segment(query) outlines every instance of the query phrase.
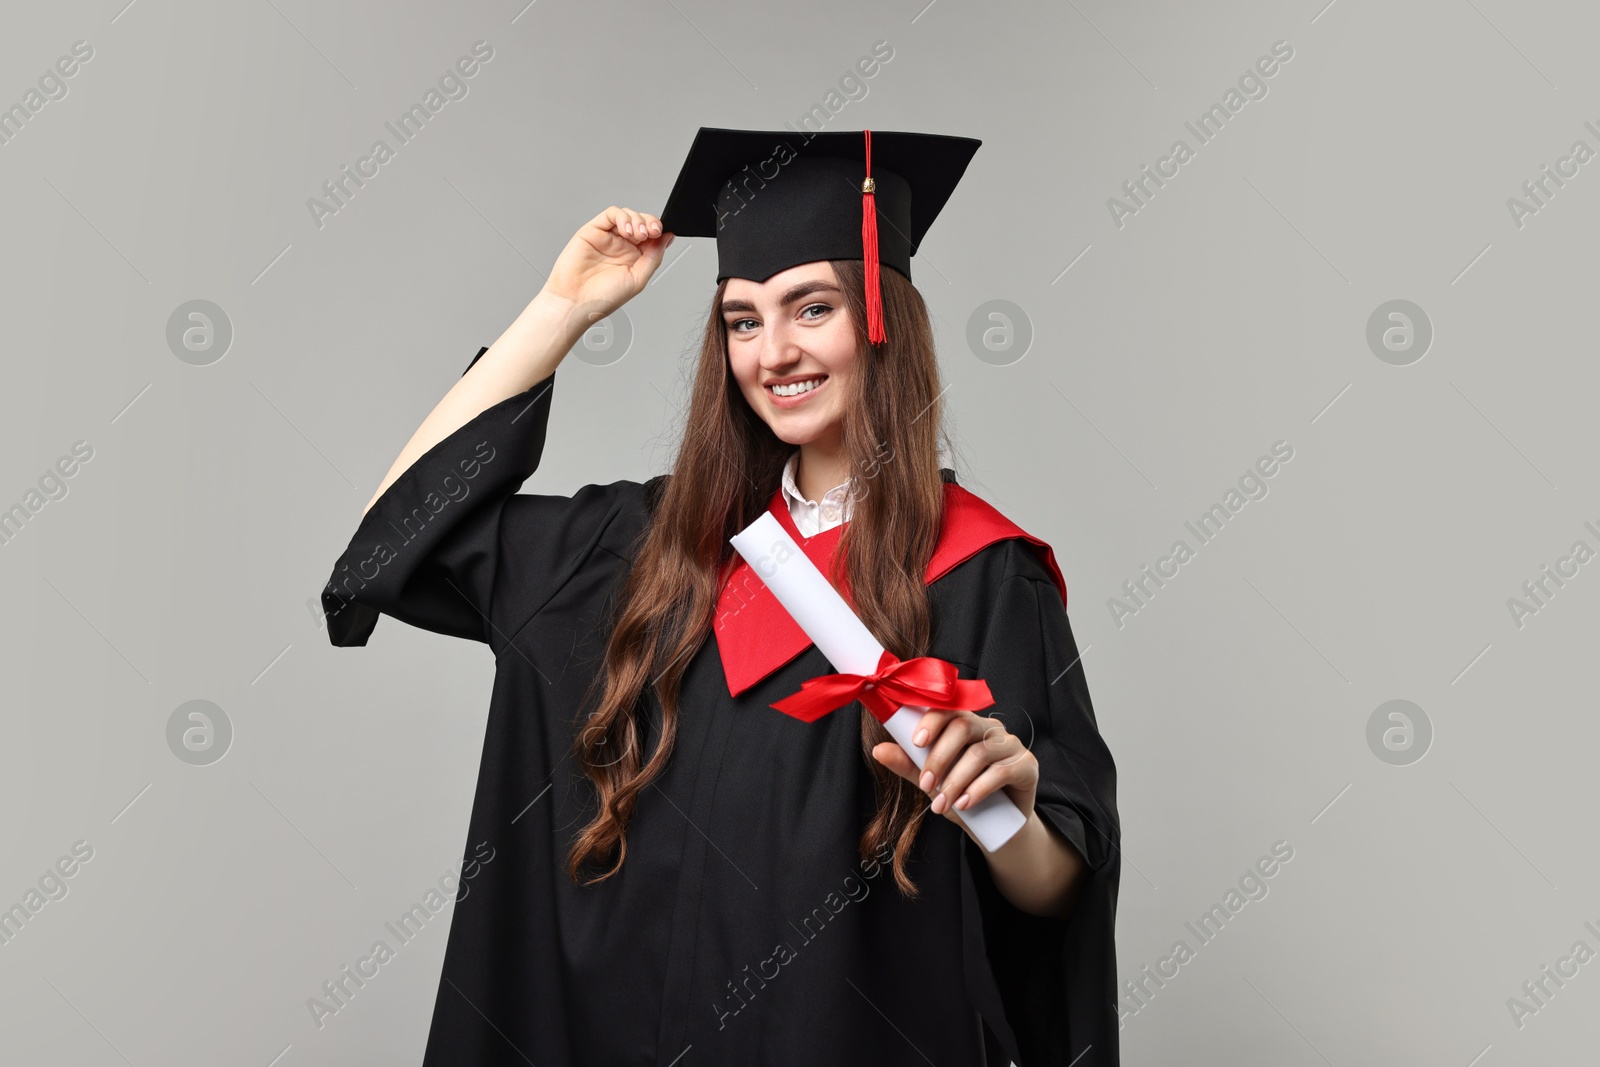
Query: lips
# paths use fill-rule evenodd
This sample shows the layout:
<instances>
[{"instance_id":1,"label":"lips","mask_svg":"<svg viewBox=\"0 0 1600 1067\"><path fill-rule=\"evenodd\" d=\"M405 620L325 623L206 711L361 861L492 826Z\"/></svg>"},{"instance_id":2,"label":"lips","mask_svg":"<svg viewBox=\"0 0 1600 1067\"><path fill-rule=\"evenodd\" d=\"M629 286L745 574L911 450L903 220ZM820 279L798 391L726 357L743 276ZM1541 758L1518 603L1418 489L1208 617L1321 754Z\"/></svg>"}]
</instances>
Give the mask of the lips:
<instances>
[{"instance_id":1,"label":"lips","mask_svg":"<svg viewBox=\"0 0 1600 1067\"><path fill-rule=\"evenodd\" d=\"M762 387L770 392L774 389L787 389L791 386L805 386L810 383L820 387L823 381L827 381L827 374L798 374L798 376L789 376L789 378L773 378Z\"/></svg>"},{"instance_id":2,"label":"lips","mask_svg":"<svg viewBox=\"0 0 1600 1067\"><path fill-rule=\"evenodd\" d=\"M763 387L769 389L776 386L792 385L804 382L825 380L828 376L825 374L814 374L810 375L791 376L771 379L763 383Z\"/></svg>"},{"instance_id":3,"label":"lips","mask_svg":"<svg viewBox=\"0 0 1600 1067\"><path fill-rule=\"evenodd\" d=\"M773 406L781 409L794 407L805 402L825 388L828 380L827 375L799 378L792 378L789 383L778 384L792 384L796 382L816 381L818 384L799 393L785 396L774 392L771 384L764 387Z\"/></svg>"}]
</instances>

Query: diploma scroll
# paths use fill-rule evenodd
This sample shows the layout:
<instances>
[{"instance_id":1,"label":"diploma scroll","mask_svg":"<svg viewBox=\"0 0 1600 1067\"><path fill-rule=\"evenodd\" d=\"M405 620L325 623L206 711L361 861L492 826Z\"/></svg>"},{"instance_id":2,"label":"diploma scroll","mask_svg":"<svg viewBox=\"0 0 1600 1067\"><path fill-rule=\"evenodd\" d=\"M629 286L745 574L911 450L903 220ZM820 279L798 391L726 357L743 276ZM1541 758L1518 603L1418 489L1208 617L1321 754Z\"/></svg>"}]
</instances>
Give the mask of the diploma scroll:
<instances>
[{"instance_id":1,"label":"diploma scroll","mask_svg":"<svg viewBox=\"0 0 1600 1067\"><path fill-rule=\"evenodd\" d=\"M732 537L730 542L836 670L855 675L873 675L885 650L835 588L797 544L770 510ZM1003 790L997 790L966 810L951 809L989 853L998 849L1026 824L1026 818ZM908 705L898 708L883 724L920 770L931 749L911 743L918 723L929 708Z\"/></svg>"}]
</instances>

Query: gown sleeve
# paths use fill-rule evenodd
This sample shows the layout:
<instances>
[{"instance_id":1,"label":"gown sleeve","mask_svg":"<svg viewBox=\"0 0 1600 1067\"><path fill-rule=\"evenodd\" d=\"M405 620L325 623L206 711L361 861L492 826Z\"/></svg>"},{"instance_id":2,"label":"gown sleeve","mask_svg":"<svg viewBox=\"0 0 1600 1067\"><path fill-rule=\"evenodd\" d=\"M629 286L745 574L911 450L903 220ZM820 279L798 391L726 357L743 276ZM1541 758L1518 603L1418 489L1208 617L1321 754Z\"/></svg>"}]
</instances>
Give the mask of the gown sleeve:
<instances>
[{"instance_id":1,"label":"gown sleeve","mask_svg":"<svg viewBox=\"0 0 1600 1067\"><path fill-rule=\"evenodd\" d=\"M537 469L544 447L555 373L525 391L489 407L428 450L390 485L364 516L320 595L329 638L334 646L365 646L380 613L431 631L488 643L498 655L516 632L559 590L588 556L617 507L617 495L632 482L584 486L574 497L517 494L524 480Z\"/></svg>"},{"instance_id":2,"label":"gown sleeve","mask_svg":"<svg viewBox=\"0 0 1600 1067\"><path fill-rule=\"evenodd\" d=\"M1115 799L1115 764L1098 728L1084 673L1060 591L1041 567L1004 578L983 638L977 675L987 683L997 703L979 714L998 716L1031 750L1041 766L1035 808L1086 861L1070 913L1062 920L1031 915L1012 906L995 886L981 845L963 835L968 956L980 977L979 1006L992 1031L1019 1067L1115 1067L1119 1061L1114 924L1120 873L1120 828Z\"/></svg>"}]
</instances>

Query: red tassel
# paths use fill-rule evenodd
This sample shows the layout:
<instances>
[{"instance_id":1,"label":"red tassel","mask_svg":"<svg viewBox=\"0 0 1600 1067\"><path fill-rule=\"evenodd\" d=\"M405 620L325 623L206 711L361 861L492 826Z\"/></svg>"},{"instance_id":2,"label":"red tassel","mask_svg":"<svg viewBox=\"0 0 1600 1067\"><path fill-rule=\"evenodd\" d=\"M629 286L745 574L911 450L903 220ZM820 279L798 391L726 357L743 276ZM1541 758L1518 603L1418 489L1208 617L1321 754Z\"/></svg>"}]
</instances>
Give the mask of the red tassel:
<instances>
[{"instance_id":1,"label":"red tassel","mask_svg":"<svg viewBox=\"0 0 1600 1067\"><path fill-rule=\"evenodd\" d=\"M866 176L862 187L863 193L862 238L869 342L876 344L887 340L883 317L874 184L871 175L871 130L864 130L865 144Z\"/></svg>"}]
</instances>

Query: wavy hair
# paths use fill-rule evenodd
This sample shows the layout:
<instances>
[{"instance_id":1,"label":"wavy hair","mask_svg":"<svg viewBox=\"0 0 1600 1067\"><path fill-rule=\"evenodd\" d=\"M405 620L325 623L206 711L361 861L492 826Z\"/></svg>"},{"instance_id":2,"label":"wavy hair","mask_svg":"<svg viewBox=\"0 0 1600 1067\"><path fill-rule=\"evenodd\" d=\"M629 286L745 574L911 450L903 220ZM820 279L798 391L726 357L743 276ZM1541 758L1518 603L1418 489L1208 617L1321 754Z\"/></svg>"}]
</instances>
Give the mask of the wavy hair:
<instances>
[{"instance_id":1,"label":"wavy hair","mask_svg":"<svg viewBox=\"0 0 1600 1067\"><path fill-rule=\"evenodd\" d=\"M689 662L712 632L717 601L734 553L728 540L766 510L792 451L748 405L731 371L722 310L725 280L718 285L705 326L682 441L614 606L603 664L584 701L595 706L574 737L572 755L597 792L598 807L569 850L568 874L576 883L589 862L614 860L610 868L582 885L610 878L627 858L626 829L641 792L665 767L675 743L681 681ZM890 267L880 273L887 341L873 347L867 340L862 261L831 260L857 337L857 358L843 402L842 440L855 490L851 514L829 564L832 580L846 572L855 609L880 643L902 659L927 654L932 622L924 578L942 524L944 493L939 464L942 407L932 328L923 299L907 277ZM905 858L929 808L923 791L873 759L871 747L893 738L858 701L831 714L859 714L862 757L874 776L877 810L859 838L862 861L892 845L894 879L905 896L920 894L905 868ZM655 687L662 711L660 735L653 751L645 752L645 687Z\"/></svg>"}]
</instances>

